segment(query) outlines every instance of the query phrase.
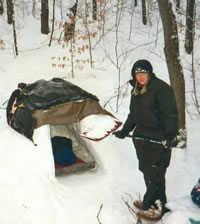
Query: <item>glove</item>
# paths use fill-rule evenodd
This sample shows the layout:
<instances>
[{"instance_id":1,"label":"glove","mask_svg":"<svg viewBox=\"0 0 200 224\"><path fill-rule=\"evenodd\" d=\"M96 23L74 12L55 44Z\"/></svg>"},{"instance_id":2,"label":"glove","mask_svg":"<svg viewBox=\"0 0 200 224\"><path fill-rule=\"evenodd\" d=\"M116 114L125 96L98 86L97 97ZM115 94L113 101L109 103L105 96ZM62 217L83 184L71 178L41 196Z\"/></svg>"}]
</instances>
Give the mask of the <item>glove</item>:
<instances>
[{"instance_id":1,"label":"glove","mask_svg":"<svg viewBox=\"0 0 200 224\"><path fill-rule=\"evenodd\" d=\"M166 147L168 148L172 148L177 146L178 145L178 141L177 137L172 137L174 138L170 138L166 139Z\"/></svg>"},{"instance_id":2,"label":"glove","mask_svg":"<svg viewBox=\"0 0 200 224\"><path fill-rule=\"evenodd\" d=\"M112 134L116 136L115 137L122 139L123 139L127 136L126 135L123 130L120 130L115 132Z\"/></svg>"}]
</instances>

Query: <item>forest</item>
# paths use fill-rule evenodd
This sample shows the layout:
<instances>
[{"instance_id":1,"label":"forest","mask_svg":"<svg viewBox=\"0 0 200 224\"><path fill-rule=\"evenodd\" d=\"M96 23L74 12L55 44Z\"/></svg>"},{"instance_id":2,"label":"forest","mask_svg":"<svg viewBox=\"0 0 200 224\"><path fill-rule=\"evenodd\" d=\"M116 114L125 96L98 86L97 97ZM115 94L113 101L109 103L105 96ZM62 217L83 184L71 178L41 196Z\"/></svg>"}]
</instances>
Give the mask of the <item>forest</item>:
<instances>
[{"instance_id":1,"label":"forest","mask_svg":"<svg viewBox=\"0 0 200 224\"><path fill-rule=\"evenodd\" d=\"M134 0L119 0L115 2L107 0L90 0L92 1L82 0L70 1L66 4L63 0L55 1L47 0L35 1L26 1L0 0L0 15L11 26L13 53L16 57L20 54L20 48L18 45L18 34L22 28L23 20L28 16L40 21L40 25L41 35L49 35L49 47L51 47L52 41L56 42L68 50L70 54L60 58L60 64L53 63L53 66L60 66L64 68L66 60L71 64L71 74L74 78L76 68L82 63L89 63L92 69L94 65L95 48L104 43L109 32L113 33L115 40L113 44L113 51L115 51L115 61L110 57L108 52L105 51L106 56L114 65L118 74L118 87L116 107L118 108L118 102L120 95L120 79L122 67L125 61L133 52L131 44L131 40L135 34L132 25L136 9L138 10L141 21L141 25L148 33L148 27L158 26L158 21L154 21L153 15L159 12L162 23L163 34L164 38L163 46L163 50L168 70L170 82L173 88L178 106L179 114L180 139L186 142L186 130L185 111L186 107L185 92L185 84L184 69L189 70L193 86L191 96L198 115L199 113L198 72L199 66L197 50L199 33L199 4L192 0L185 1L181 0L168 1L162 0L155 1L145 0L140 1ZM120 33L125 19L129 22L128 29L128 44L123 52L120 49L123 40ZM108 18L111 11L115 19L112 25L108 25ZM6 48L7 44L2 34L0 37L1 48ZM88 58L81 59L81 54L86 51L90 54ZM183 60L187 60L187 68L183 68L184 64ZM186 53L186 58L182 55ZM162 32L158 29L157 32ZM158 40L155 40L155 45Z\"/></svg>"}]
</instances>

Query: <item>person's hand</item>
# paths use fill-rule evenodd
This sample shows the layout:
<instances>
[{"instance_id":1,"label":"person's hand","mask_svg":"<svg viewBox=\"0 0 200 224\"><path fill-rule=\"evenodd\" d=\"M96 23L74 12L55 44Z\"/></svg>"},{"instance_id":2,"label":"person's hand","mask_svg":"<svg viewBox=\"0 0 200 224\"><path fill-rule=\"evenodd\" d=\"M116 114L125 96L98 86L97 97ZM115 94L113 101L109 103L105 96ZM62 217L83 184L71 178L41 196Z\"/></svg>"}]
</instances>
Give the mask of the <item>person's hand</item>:
<instances>
[{"instance_id":1,"label":"person's hand","mask_svg":"<svg viewBox=\"0 0 200 224\"><path fill-rule=\"evenodd\" d=\"M115 137L122 139L123 139L127 136L126 135L122 130L120 130L115 132L112 134L116 136Z\"/></svg>"},{"instance_id":2,"label":"person's hand","mask_svg":"<svg viewBox=\"0 0 200 224\"><path fill-rule=\"evenodd\" d=\"M168 148L172 148L177 146L178 145L178 141L177 137L172 137L174 138L168 138L166 141L166 147Z\"/></svg>"}]
</instances>

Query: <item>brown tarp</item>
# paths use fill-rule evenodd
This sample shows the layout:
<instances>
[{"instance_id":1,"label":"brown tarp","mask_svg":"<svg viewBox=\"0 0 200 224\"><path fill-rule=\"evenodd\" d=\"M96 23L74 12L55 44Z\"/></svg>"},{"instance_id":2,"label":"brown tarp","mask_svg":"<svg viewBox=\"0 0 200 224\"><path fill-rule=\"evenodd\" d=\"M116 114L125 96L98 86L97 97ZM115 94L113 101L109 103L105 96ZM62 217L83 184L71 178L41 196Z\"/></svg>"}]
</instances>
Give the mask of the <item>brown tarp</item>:
<instances>
[{"instance_id":1,"label":"brown tarp","mask_svg":"<svg viewBox=\"0 0 200 224\"><path fill-rule=\"evenodd\" d=\"M82 101L80 101L70 102L58 105L46 110L41 109L39 110L35 110L33 113L33 117L36 118L36 128L46 124L67 124L71 123L78 122L85 117L92 114L103 114L108 115L113 117L113 115L101 107L99 103L96 101L92 99L86 99Z\"/></svg>"}]
</instances>

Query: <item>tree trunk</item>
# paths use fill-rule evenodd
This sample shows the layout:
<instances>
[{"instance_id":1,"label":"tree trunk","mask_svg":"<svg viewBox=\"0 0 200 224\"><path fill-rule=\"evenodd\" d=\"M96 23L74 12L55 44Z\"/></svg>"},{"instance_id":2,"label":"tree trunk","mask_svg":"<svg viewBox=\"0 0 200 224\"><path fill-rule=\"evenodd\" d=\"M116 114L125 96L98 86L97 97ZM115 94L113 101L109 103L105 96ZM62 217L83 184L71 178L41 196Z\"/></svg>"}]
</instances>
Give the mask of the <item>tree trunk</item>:
<instances>
[{"instance_id":1,"label":"tree trunk","mask_svg":"<svg viewBox=\"0 0 200 224\"><path fill-rule=\"evenodd\" d=\"M195 0L187 0L187 4L186 17L186 25L185 42L185 51L189 54L191 54L193 50L194 33L195 31Z\"/></svg>"},{"instance_id":2,"label":"tree trunk","mask_svg":"<svg viewBox=\"0 0 200 224\"><path fill-rule=\"evenodd\" d=\"M174 92L177 104L179 115L179 129L184 132L185 132L185 84L183 72L182 67L180 62L179 49L179 44L177 26L176 19L172 9L172 5L170 1L168 0L158 0L158 3L161 17L163 25L164 34L164 38L165 44L164 51L167 63L170 81ZM184 140L186 141L186 135Z\"/></svg>"},{"instance_id":3,"label":"tree trunk","mask_svg":"<svg viewBox=\"0 0 200 224\"><path fill-rule=\"evenodd\" d=\"M97 1L95 0L93 0L93 20L97 20Z\"/></svg>"},{"instance_id":4,"label":"tree trunk","mask_svg":"<svg viewBox=\"0 0 200 224\"><path fill-rule=\"evenodd\" d=\"M8 24L12 24L13 23L13 19L14 9L13 0L7 0L7 20Z\"/></svg>"},{"instance_id":5,"label":"tree trunk","mask_svg":"<svg viewBox=\"0 0 200 224\"><path fill-rule=\"evenodd\" d=\"M134 9L135 5L134 7L134 1L132 0L131 7L131 20L130 24L129 37L129 41L131 39L132 29L133 19Z\"/></svg>"},{"instance_id":6,"label":"tree trunk","mask_svg":"<svg viewBox=\"0 0 200 224\"><path fill-rule=\"evenodd\" d=\"M41 0L41 33L46 34L50 33L49 32L49 11L48 0Z\"/></svg>"},{"instance_id":7,"label":"tree trunk","mask_svg":"<svg viewBox=\"0 0 200 224\"><path fill-rule=\"evenodd\" d=\"M32 0L32 14L34 18L36 15L36 0Z\"/></svg>"},{"instance_id":8,"label":"tree trunk","mask_svg":"<svg viewBox=\"0 0 200 224\"><path fill-rule=\"evenodd\" d=\"M55 0L53 0L53 13L52 26L51 34L50 38L49 47L51 46L52 39L54 30L55 18Z\"/></svg>"},{"instance_id":9,"label":"tree trunk","mask_svg":"<svg viewBox=\"0 0 200 224\"><path fill-rule=\"evenodd\" d=\"M137 0L135 0L135 7L137 7Z\"/></svg>"},{"instance_id":10,"label":"tree trunk","mask_svg":"<svg viewBox=\"0 0 200 224\"><path fill-rule=\"evenodd\" d=\"M17 41L16 28L15 24L15 20L13 17L13 24L12 22L13 26L13 31L14 43L15 53L17 57L18 55L18 50Z\"/></svg>"},{"instance_id":11,"label":"tree trunk","mask_svg":"<svg viewBox=\"0 0 200 224\"><path fill-rule=\"evenodd\" d=\"M62 0L60 0L60 11L61 21L63 21L63 4Z\"/></svg>"},{"instance_id":12,"label":"tree trunk","mask_svg":"<svg viewBox=\"0 0 200 224\"><path fill-rule=\"evenodd\" d=\"M146 0L142 0L142 20L144 25L148 24L147 23L147 19L146 10Z\"/></svg>"},{"instance_id":13,"label":"tree trunk","mask_svg":"<svg viewBox=\"0 0 200 224\"><path fill-rule=\"evenodd\" d=\"M0 15L3 15L4 11L3 2L3 0L0 0Z\"/></svg>"}]
</instances>

